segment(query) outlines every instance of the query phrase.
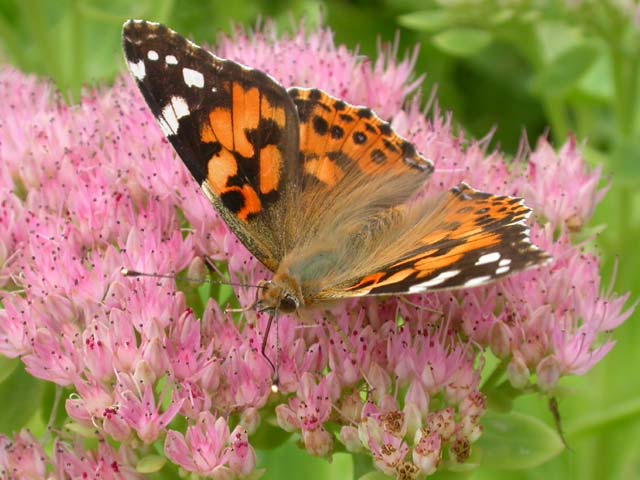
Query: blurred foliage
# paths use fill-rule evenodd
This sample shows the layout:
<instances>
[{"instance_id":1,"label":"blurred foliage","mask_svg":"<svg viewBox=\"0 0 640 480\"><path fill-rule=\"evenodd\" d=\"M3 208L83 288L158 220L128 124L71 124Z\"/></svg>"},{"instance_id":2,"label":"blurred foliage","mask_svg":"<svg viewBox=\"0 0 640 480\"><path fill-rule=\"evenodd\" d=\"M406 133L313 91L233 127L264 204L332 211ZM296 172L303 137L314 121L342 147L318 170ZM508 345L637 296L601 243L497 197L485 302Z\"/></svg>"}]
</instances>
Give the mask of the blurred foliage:
<instances>
[{"instance_id":1,"label":"blurred foliage","mask_svg":"<svg viewBox=\"0 0 640 480\"><path fill-rule=\"evenodd\" d=\"M616 291L631 291L634 299L638 297L640 254L636 242L640 240L640 116L638 112L638 70L640 63L640 7L632 0L226 0L137 0L0 0L0 60L28 72L51 77L70 100L78 99L83 86L107 83L123 69L120 48L120 27L126 18L142 18L163 22L201 42L213 42L219 31L230 32L234 25L252 26L268 16L283 30L295 28L302 17L311 26L324 22L334 30L337 41L373 56L381 42L397 42L401 53L410 51L416 43L421 45L415 72L428 74L422 94L425 100L436 86L440 107L454 112L454 121L472 137L481 138L494 128L493 144L514 155L525 136L530 144L546 133L558 147L572 134L584 143L585 156L593 165L602 165L612 181L611 191L597 211L589 234L600 230L597 240L606 278L615 278ZM562 454L551 431L556 427L546 399L534 394L513 400L517 420L507 425L528 435L533 443L547 443L536 468L512 471L530 466L527 462L503 464L490 460L473 472L439 473L434 478L510 479L537 478L623 479L640 478L640 383L634 367L640 363L640 326L637 312L614 336L620 341L611 354L585 377L564 379L562 392L558 392L560 413L569 447ZM1 392L21 391L23 409L5 411L0 421L8 429L28 424L37 434L44 422L39 418L54 411L61 417L60 394L31 381L17 361L0 360ZM293 438L279 448L259 453L261 466L269 466L264 478L315 479L352 477L352 457L338 453L331 464L299 452ZM500 419L489 417L483 444L499 446ZM535 447L514 445L507 429L502 440L514 449ZM521 413L543 420L546 424L537 424ZM174 478L172 471L151 478ZM228 297L227 291L213 294Z\"/></svg>"}]
</instances>

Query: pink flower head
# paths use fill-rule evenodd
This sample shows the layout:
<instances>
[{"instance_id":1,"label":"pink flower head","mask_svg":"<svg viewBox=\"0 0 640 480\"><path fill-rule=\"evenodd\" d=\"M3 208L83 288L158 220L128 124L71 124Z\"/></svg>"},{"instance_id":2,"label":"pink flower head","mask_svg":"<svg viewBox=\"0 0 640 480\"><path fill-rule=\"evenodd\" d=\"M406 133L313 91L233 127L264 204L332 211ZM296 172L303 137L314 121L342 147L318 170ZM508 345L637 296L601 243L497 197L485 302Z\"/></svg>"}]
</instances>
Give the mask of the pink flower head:
<instances>
[{"instance_id":1,"label":"pink flower head","mask_svg":"<svg viewBox=\"0 0 640 480\"><path fill-rule=\"evenodd\" d=\"M297 397L291 399L288 406L281 404L276 409L278 423L284 430L291 431L297 430L301 431L303 440L308 451L316 456L323 456L329 454L332 444L332 439L322 425L328 421L331 412L333 399L331 394L335 391L332 387L331 383L336 381L336 377L332 375L323 377L318 384L311 374L305 373L300 382L300 386L297 393Z\"/></svg>"},{"instance_id":2,"label":"pink flower head","mask_svg":"<svg viewBox=\"0 0 640 480\"><path fill-rule=\"evenodd\" d=\"M124 448L117 452L104 441L99 442L98 452L86 451L80 443L72 445L59 441L54 444L54 465L59 478L98 478L108 480L142 480L143 476L135 472L135 467L128 462L128 452Z\"/></svg>"},{"instance_id":3,"label":"pink flower head","mask_svg":"<svg viewBox=\"0 0 640 480\"><path fill-rule=\"evenodd\" d=\"M172 430L168 431L165 443L165 452L168 458L186 470L208 478L221 479L229 479L247 476L255 466L255 454L252 448L248 445L246 433L242 427L237 427L230 436L228 424L224 418L216 418L208 412L203 412L198 418L195 424L188 427L186 435Z\"/></svg>"},{"instance_id":4,"label":"pink flower head","mask_svg":"<svg viewBox=\"0 0 640 480\"><path fill-rule=\"evenodd\" d=\"M596 204L600 202L609 187L600 188L601 178L601 167L592 170L588 169L576 144L575 138L571 137L557 154L551 145L544 139L540 140L536 149L529 157L525 174L519 179L521 191L537 214L542 216L554 226L563 226L575 231L580 230L593 214Z\"/></svg>"},{"instance_id":5,"label":"pink flower head","mask_svg":"<svg viewBox=\"0 0 640 480\"><path fill-rule=\"evenodd\" d=\"M260 351L269 318L248 309L238 316L224 313L229 287L191 285L179 279L185 270L203 275L205 255L230 276L241 307L254 305L257 284L272 274L253 257L219 217L165 139L131 79L123 76L111 88L88 90L76 106L68 106L48 84L6 67L0 70L0 276L3 309L0 313L0 355L21 359L30 375L74 391L64 400L68 417L101 436L98 448L83 450L74 433L57 434L50 462L32 438L21 433L13 444L4 438L0 467L10 474L40 475L45 464L59 478L139 478L132 466L163 438L167 458L190 473L220 479L254 476L257 462L251 439L275 414L279 428L299 435L308 453L328 457L342 442L349 451L370 455L378 469L405 479L436 472L442 459L465 463L482 431L480 423L487 400L480 388L484 349L489 348L508 364L505 377L516 389L526 389L535 381L541 390L552 391L565 375L586 373L614 346L609 334L630 316L627 299L601 287L598 259L574 241L570 233L586 223L603 194L599 169L588 169L573 139L557 152L544 140L515 166L498 152L486 152L486 142L467 142L462 133L454 134L452 114L425 116L415 95L422 77L412 75L416 55L398 61L393 47L370 61L336 43L327 29L278 36L269 22L260 31L219 38L214 53L265 71L287 86L318 87L351 103L368 105L435 163L436 171L420 195L427 198L465 181L478 190L523 197L536 211L530 222L532 242L554 255L553 263L479 288L378 299L354 299L333 305L327 310L278 317L266 342L266 355L280 367L279 392L271 391L273 370ZM121 269L179 275L177 279L121 276ZM185 434L174 430L183 422L190 424Z\"/></svg>"},{"instance_id":6,"label":"pink flower head","mask_svg":"<svg viewBox=\"0 0 640 480\"><path fill-rule=\"evenodd\" d=\"M154 442L180 410L183 400L170 399L168 408L161 412L161 400L156 400L152 385L139 385L135 379L123 374L120 380L117 395L119 410L123 418L143 442L148 444Z\"/></svg>"},{"instance_id":7,"label":"pink flower head","mask_svg":"<svg viewBox=\"0 0 640 480\"><path fill-rule=\"evenodd\" d=\"M6 437L0 435L0 477L12 479L37 480L44 478L47 465L47 458L42 447L31 434L29 431L24 430L14 436L15 437L13 441Z\"/></svg>"}]
</instances>

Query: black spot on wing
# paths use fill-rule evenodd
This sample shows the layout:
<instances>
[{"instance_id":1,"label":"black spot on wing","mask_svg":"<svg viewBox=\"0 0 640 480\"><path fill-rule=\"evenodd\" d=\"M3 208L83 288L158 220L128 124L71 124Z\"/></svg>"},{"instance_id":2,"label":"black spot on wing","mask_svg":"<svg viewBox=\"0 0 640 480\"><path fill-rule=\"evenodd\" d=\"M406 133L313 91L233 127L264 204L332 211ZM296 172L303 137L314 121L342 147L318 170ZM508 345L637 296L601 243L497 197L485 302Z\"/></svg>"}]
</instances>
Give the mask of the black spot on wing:
<instances>
[{"instance_id":1,"label":"black spot on wing","mask_svg":"<svg viewBox=\"0 0 640 480\"><path fill-rule=\"evenodd\" d=\"M333 125L330 129L329 133L332 138L336 140L343 138L345 133L343 128L337 125Z\"/></svg>"},{"instance_id":2,"label":"black spot on wing","mask_svg":"<svg viewBox=\"0 0 640 480\"><path fill-rule=\"evenodd\" d=\"M320 116L314 116L312 124L313 124L314 131L319 135L323 136L326 134L329 127L327 122L325 119Z\"/></svg>"},{"instance_id":3,"label":"black spot on wing","mask_svg":"<svg viewBox=\"0 0 640 480\"><path fill-rule=\"evenodd\" d=\"M222 204L230 211L235 214L239 212L244 208L245 204L245 200L244 196L241 192L232 190L222 194L220 197Z\"/></svg>"},{"instance_id":4,"label":"black spot on wing","mask_svg":"<svg viewBox=\"0 0 640 480\"><path fill-rule=\"evenodd\" d=\"M352 138L354 142L354 143L359 145L364 144L367 140L367 136L362 132L353 132Z\"/></svg>"}]
</instances>

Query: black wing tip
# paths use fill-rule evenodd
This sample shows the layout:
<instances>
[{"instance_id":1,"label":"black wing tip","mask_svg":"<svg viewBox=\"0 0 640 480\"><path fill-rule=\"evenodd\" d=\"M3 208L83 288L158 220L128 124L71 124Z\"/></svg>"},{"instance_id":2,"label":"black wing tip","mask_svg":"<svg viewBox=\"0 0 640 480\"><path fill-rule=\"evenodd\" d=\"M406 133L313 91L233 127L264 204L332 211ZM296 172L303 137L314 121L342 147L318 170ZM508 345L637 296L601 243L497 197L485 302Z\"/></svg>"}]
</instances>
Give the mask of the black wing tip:
<instances>
[{"instance_id":1,"label":"black wing tip","mask_svg":"<svg viewBox=\"0 0 640 480\"><path fill-rule=\"evenodd\" d=\"M160 36L168 34L175 35L176 33L168 27L163 24L156 22L140 19L128 19L123 23L122 30L122 37L124 42L138 42L143 39L153 36Z\"/></svg>"}]
</instances>

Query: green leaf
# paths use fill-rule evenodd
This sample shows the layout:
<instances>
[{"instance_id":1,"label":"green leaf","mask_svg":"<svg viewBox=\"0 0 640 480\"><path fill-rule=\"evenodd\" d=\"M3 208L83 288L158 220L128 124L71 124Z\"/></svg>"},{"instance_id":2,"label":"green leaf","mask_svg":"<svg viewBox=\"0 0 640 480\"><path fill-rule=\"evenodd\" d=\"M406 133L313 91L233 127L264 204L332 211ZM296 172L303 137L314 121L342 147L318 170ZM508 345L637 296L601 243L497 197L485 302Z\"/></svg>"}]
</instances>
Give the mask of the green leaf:
<instances>
[{"instance_id":1,"label":"green leaf","mask_svg":"<svg viewBox=\"0 0 640 480\"><path fill-rule=\"evenodd\" d=\"M450 11L443 9L434 9L430 10L419 11L401 15L396 19L400 25L413 30L428 32L437 32L451 27L457 23Z\"/></svg>"},{"instance_id":2,"label":"green leaf","mask_svg":"<svg viewBox=\"0 0 640 480\"><path fill-rule=\"evenodd\" d=\"M258 467L267 469L261 480L319 480L352 478L348 475L352 469L352 458L350 454L333 454L330 461L323 458L314 457L298 446L296 441L292 439L279 448L265 452L258 451Z\"/></svg>"},{"instance_id":3,"label":"green leaf","mask_svg":"<svg viewBox=\"0 0 640 480\"><path fill-rule=\"evenodd\" d=\"M479 470L473 469L463 471L459 471L445 470L441 468L432 475L427 478L430 480L463 480L471 478L476 478L475 473Z\"/></svg>"},{"instance_id":4,"label":"green leaf","mask_svg":"<svg viewBox=\"0 0 640 480\"><path fill-rule=\"evenodd\" d=\"M292 433L284 431L280 428L270 424L265 417L257 430L251 437L251 443L255 448L268 451L278 448L282 445L291 437Z\"/></svg>"},{"instance_id":5,"label":"green leaf","mask_svg":"<svg viewBox=\"0 0 640 480\"><path fill-rule=\"evenodd\" d=\"M634 138L626 140L620 140L612 152L611 157L614 174L617 182L621 183L625 183L629 185L636 186L640 175L640 140Z\"/></svg>"},{"instance_id":6,"label":"green leaf","mask_svg":"<svg viewBox=\"0 0 640 480\"><path fill-rule=\"evenodd\" d=\"M144 457L137 463L136 468L136 472L144 474L154 473L161 470L167 461L167 458L157 455L149 455Z\"/></svg>"},{"instance_id":7,"label":"green leaf","mask_svg":"<svg viewBox=\"0 0 640 480\"><path fill-rule=\"evenodd\" d=\"M432 43L441 50L453 56L465 58L473 56L477 54L491 43L492 39L492 35L488 32L484 30L468 28L452 28L436 35L432 37Z\"/></svg>"},{"instance_id":8,"label":"green leaf","mask_svg":"<svg viewBox=\"0 0 640 480\"><path fill-rule=\"evenodd\" d=\"M16 358L12 359L0 355L0 382L3 382L6 378L10 376L12 372L13 372L20 362L20 360Z\"/></svg>"},{"instance_id":9,"label":"green leaf","mask_svg":"<svg viewBox=\"0 0 640 480\"><path fill-rule=\"evenodd\" d=\"M489 411L482 420L484 433L475 445L481 452L482 457L481 464L486 467L502 470L522 470L535 467L557 456L564 448L561 438L556 431L541 421L534 417L516 412L501 414Z\"/></svg>"},{"instance_id":10,"label":"green leaf","mask_svg":"<svg viewBox=\"0 0 640 480\"><path fill-rule=\"evenodd\" d=\"M592 433L593 431L600 432L614 425L618 425L627 422L632 422L640 416L640 398L633 398L623 403L616 403L610 406L606 409L597 410L593 414L582 416L575 420L567 427L567 431L573 436L580 434Z\"/></svg>"},{"instance_id":11,"label":"green leaf","mask_svg":"<svg viewBox=\"0 0 640 480\"><path fill-rule=\"evenodd\" d=\"M584 43L570 48L550 62L538 76L534 83L534 88L537 92L546 96L557 96L562 94L579 82L598 57L598 50L593 45Z\"/></svg>"},{"instance_id":12,"label":"green leaf","mask_svg":"<svg viewBox=\"0 0 640 480\"><path fill-rule=\"evenodd\" d=\"M7 434L11 434L21 429L35 413L40 405L41 399L44 389L45 383L28 374L24 369L23 365L20 361L14 370L0 385L0 399L2 399L2 409L0 409L0 433Z\"/></svg>"},{"instance_id":13,"label":"green leaf","mask_svg":"<svg viewBox=\"0 0 640 480\"><path fill-rule=\"evenodd\" d=\"M513 407L513 400L517 398L523 394L522 390L515 389L508 381L505 381L484 392L487 397L489 408L494 411L502 413L508 413Z\"/></svg>"}]
</instances>

